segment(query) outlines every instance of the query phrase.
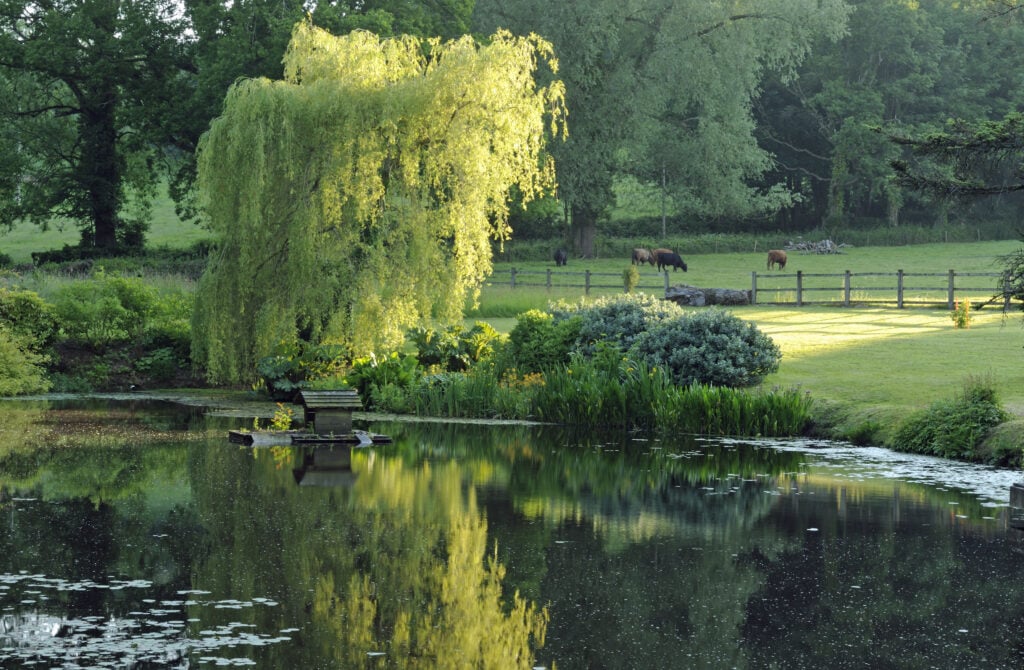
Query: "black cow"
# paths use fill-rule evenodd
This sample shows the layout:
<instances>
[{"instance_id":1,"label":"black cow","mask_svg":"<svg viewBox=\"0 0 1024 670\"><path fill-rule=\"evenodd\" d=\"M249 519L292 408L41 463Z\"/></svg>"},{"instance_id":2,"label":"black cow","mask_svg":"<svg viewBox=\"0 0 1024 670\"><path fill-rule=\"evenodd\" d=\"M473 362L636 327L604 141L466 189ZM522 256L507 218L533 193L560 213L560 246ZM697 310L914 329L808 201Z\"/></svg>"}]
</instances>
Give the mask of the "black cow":
<instances>
[{"instance_id":1,"label":"black cow","mask_svg":"<svg viewBox=\"0 0 1024 670\"><path fill-rule=\"evenodd\" d=\"M657 261L657 267L659 271L665 270L669 267L673 267L674 271L680 268L685 272L688 270L687 265L678 254L670 252L663 252L658 254Z\"/></svg>"},{"instance_id":2,"label":"black cow","mask_svg":"<svg viewBox=\"0 0 1024 670\"><path fill-rule=\"evenodd\" d=\"M558 248L554 253L554 260L557 266L565 266L567 263L567 253L564 249Z\"/></svg>"}]
</instances>

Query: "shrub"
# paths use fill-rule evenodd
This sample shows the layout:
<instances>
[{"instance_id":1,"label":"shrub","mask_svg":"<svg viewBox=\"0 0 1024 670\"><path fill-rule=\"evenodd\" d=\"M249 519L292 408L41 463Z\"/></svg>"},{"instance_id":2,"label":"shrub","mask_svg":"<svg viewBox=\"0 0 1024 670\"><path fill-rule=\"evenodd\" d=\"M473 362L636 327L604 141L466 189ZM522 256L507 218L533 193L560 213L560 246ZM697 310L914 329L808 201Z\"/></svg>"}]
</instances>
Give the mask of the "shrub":
<instances>
[{"instance_id":1,"label":"shrub","mask_svg":"<svg viewBox=\"0 0 1024 670\"><path fill-rule=\"evenodd\" d=\"M0 323L4 323L12 333L21 338L22 345L38 354L52 345L57 333L57 324L52 307L48 304L35 292L0 288Z\"/></svg>"},{"instance_id":2,"label":"shrub","mask_svg":"<svg viewBox=\"0 0 1024 670\"><path fill-rule=\"evenodd\" d=\"M381 408L385 397L392 400L387 404L392 404L397 393L411 388L422 376L422 370L416 356L394 353L379 359L374 355L355 359L352 363L352 368L345 378L346 382L357 390L365 406L369 409Z\"/></svg>"},{"instance_id":3,"label":"shrub","mask_svg":"<svg viewBox=\"0 0 1024 670\"><path fill-rule=\"evenodd\" d=\"M436 368L442 371L462 371L477 363L490 357L494 351L494 344L503 337L487 323L478 321L468 331L459 325L450 326L439 332L429 328L418 327L410 330L407 336L416 348L420 364L429 368Z\"/></svg>"},{"instance_id":4,"label":"shrub","mask_svg":"<svg viewBox=\"0 0 1024 670\"><path fill-rule=\"evenodd\" d=\"M310 382L340 375L350 354L349 350L342 345L332 344L294 344L282 343L275 354L265 357L257 362L256 370L270 398L274 400L291 400L298 391L308 387Z\"/></svg>"},{"instance_id":5,"label":"shrub","mask_svg":"<svg viewBox=\"0 0 1024 670\"><path fill-rule=\"evenodd\" d=\"M636 266L631 265L623 271L624 292L628 294L633 293L640 281L640 273Z\"/></svg>"},{"instance_id":6,"label":"shrub","mask_svg":"<svg viewBox=\"0 0 1024 670\"><path fill-rule=\"evenodd\" d=\"M954 308L951 313L951 317L954 324L954 328L961 329L965 329L970 327L971 320L971 307L970 300L966 298L961 301L957 301Z\"/></svg>"},{"instance_id":7,"label":"shrub","mask_svg":"<svg viewBox=\"0 0 1024 670\"><path fill-rule=\"evenodd\" d=\"M753 324L746 322L727 311L716 308L687 313L680 317L666 321L638 335L629 355L653 367L662 366L669 371L675 383L682 386L697 384L733 387L748 386L758 383L763 376L777 370L781 356L780 348Z\"/></svg>"},{"instance_id":8,"label":"shrub","mask_svg":"<svg viewBox=\"0 0 1024 670\"><path fill-rule=\"evenodd\" d=\"M551 314L538 310L529 310L517 316L517 323L510 332L496 366L501 371L514 369L521 373L539 372L558 366L563 366L568 363L570 352L578 338L581 321L579 317L565 318L557 322Z\"/></svg>"},{"instance_id":9,"label":"shrub","mask_svg":"<svg viewBox=\"0 0 1024 670\"><path fill-rule=\"evenodd\" d=\"M64 335L68 338L95 346L126 341L139 336L145 329L156 310L158 296L155 288L136 278L108 276L100 270L92 279L66 284L57 291L54 297L54 309Z\"/></svg>"},{"instance_id":10,"label":"shrub","mask_svg":"<svg viewBox=\"0 0 1024 670\"><path fill-rule=\"evenodd\" d=\"M938 401L925 410L911 415L900 427L894 436L892 447L896 450L970 460L977 460L979 447L990 431L999 424L1007 420L1008 414L998 405L994 385L990 380L968 379L961 393L952 399Z\"/></svg>"},{"instance_id":11,"label":"shrub","mask_svg":"<svg viewBox=\"0 0 1024 670\"><path fill-rule=\"evenodd\" d=\"M182 369L187 369L189 365L188 361L181 358L174 348L162 347L153 350L139 357L134 364L134 369L148 380L162 384L173 380Z\"/></svg>"},{"instance_id":12,"label":"shrub","mask_svg":"<svg viewBox=\"0 0 1024 670\"><path fill-rule=\"evenodd\" d=\"M561 320L577 314L581 320L579 331L573 349L585 355L593 355L599 342L611 343L624 351L628 350L638 336L661 322L679 317L685 313L677 304L643 293L601 297L588 304L581 302L574 305L556 304L552 310L556 320Z\"/></svg>"},{"instance_id":13,"label":"shrub","mask_svg":"<svg viewBox=\"0 0 1024 670\"><path fill-rule=\"evenodd\" d=\"M50 389L50 384L46 377L43 367L46 362L45 358L32 350L23 337L15 333L4 324L0 322L0 396L8 396L44 392Z\"/></svg>"}]
</instances>

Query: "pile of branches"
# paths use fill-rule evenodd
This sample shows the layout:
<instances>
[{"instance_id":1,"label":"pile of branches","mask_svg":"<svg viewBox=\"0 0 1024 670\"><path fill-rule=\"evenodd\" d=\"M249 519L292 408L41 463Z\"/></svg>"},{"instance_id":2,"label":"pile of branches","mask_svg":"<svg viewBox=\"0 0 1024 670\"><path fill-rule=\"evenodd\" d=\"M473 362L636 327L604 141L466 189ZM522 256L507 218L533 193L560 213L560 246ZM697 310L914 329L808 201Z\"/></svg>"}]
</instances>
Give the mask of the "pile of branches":
<instances>
[{"instance_id":1,"label":"pile of branches","mask_svg":"<svg viewBox=\"0 0 1024 670\"><path fill-rule=\"evenodd\" d=\"M830 238L816 242L811 242L801 241L795 243L791 241L787 242L784 249L788 251L800 251L805 253L828 254L838 254L842 253L841 249L849 246L845 244L836 245Z\"/></svg>"}]
</instances>

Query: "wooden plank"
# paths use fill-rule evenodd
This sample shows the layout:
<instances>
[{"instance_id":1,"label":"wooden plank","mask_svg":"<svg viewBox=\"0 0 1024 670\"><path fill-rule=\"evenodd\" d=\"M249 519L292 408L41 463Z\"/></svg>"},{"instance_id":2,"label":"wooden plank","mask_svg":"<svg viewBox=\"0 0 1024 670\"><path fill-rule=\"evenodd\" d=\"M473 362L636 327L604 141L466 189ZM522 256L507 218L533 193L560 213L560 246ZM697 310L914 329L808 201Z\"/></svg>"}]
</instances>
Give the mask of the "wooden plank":
<instances>
[{"instance_id":1,"label":"wooden plank","mask_svg":"<svg viewBox=\"0 0 1024 670\"><path fill-rule=\"evenodd\" d=\"M353 390L323 391L302 390L297 397L298 402L308 409L321 409L325 408L344 409L362 409L362 404L357 391Z\"/></svg>"}]
</instances>

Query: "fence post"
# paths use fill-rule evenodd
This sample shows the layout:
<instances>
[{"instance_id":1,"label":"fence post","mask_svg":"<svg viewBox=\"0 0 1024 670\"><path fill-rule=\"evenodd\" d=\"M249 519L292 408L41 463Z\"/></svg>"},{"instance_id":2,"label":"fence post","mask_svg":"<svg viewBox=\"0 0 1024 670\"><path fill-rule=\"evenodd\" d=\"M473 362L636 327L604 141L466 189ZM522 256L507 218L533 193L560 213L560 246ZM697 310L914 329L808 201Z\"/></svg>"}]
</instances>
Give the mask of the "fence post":
<instances>
[{"instance_id":1,"label":"fence post","mask_svg":"<svg viewBox=\"0 0 1024 670\"><path fill-rule=\"evenodd\" d=\"M798 308L803 305L802 291L803 293L803 274L802 270L797 270L797 295L796 299Z\"/></svg>"},{"instance_id":2,"label":"fence post","mask_svg":"<svg viewBox=\"0 0 1024 670\"><path fill-rule=\"evenodd\" d=\"M588 268L585 272L585 295L589 295L591 280L591 272Z\"/></svg>"},{"instance_id":3,"label":"fence post","mask_svg":"<svg viewBox=\"0 0 1024 670\"><path fill-rule=\"evenodd\" d=\"M897 272L897 306L900 310L903 308L904 296L904 271L900 268Z\"/></svg>"},{"instance_id":4,"label":"fence post","mask_svg":"<svg viewBox=\"0 0 1024 670\"><path fill-rule=\"evenodd\" d=\"M1008 277L1004 277L1003 286L1004 303L1003 308L1004 312L1009 310L1011 301L1011 285L1010 281Z\"/></svg>"},{"instance_id":5,"label":"fence post","mask_svg":"<svg viewBox=\"0 0 1024 670\"><path fill-rule=\"evenodd\" d=\"M849 307L851 303L851 272L846 269L844 277L844 305Z\"/></svg>"},{"instance_id":6,"label":"fence post","mask_svg":"<svg viewBox=\"0 0 1024 670\"><path fill-rule=\"evenodd\" d=\"M954 309L955 299L955 271L950 268L948 275L948 288L947 309L951 310Z\"/></svg>"},{"instance_id":7,"label":"fence post","mask_svg":"<svg viewBox=\"0 0 1024 670\"><path fill-rule=\"evenodd\" d=\"M664 289L666 294L669 288L669 274L667 270L663 273Z\"/></svg>"},{"instance_id":8,"label":"fence post","mask_svg":"<svg viewBox=\"0 0 1024 670\"><path fill-rule=\"evenodd\" d=\"M546 289L550 289L552 285L552 272L550 268L548 268L546 272L547 272L546 283Z\"/></svg>"},{"instance_id":9,"label":"fence post","mask_svg":"<svg viewBox=\"0 0 1024 670\"><path fill-rule=\"evenodd\" d=\"M510 286L513 290L516 286L516 270L513 266L510 271L510 275L511 279L510 282Z\"/></svg>"},{"instance_id":10,"label":"fence post","mask_svg":"<svg viewBox=\"0 0 1024 670\"><path fill-rule=\"evenodd\" d=\"M756 306L757 302L757 272L752 270L751 275L751 304Z\"/></svg>"}]
</instances>

